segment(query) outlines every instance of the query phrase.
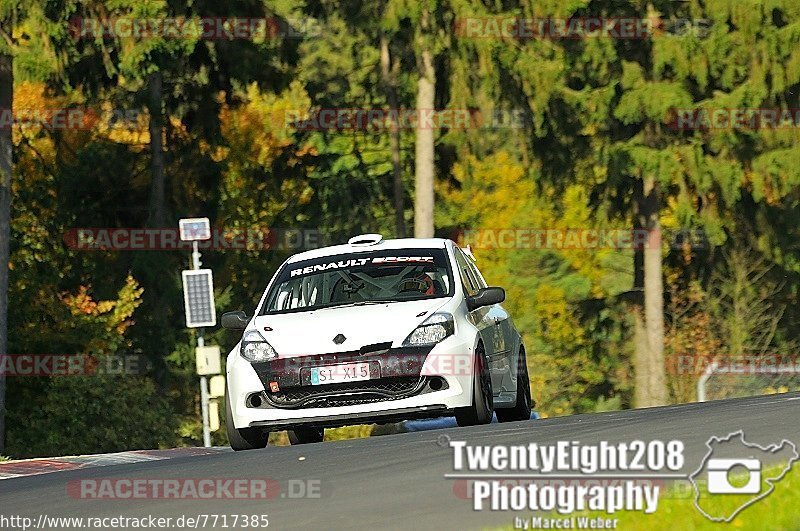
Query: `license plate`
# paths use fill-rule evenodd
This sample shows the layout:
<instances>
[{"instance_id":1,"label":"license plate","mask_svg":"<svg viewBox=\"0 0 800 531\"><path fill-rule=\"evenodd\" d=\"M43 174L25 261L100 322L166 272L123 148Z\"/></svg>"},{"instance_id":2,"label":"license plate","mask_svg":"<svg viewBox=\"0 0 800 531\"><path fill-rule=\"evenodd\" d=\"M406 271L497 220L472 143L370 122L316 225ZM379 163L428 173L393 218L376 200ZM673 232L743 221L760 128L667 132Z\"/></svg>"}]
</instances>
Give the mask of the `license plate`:
<instances>
[{"instance_id":1,"label":"license plate","mask_svg":"<svg viewBox=\"0 0 800 531\"><path fill-rule=\"evenodd\" d=\"M344 364L329 366L311 368L311 385L320 385L367 380L371 378L369 363L354 363L350 364Z\"/></svg>"}]
</instances>

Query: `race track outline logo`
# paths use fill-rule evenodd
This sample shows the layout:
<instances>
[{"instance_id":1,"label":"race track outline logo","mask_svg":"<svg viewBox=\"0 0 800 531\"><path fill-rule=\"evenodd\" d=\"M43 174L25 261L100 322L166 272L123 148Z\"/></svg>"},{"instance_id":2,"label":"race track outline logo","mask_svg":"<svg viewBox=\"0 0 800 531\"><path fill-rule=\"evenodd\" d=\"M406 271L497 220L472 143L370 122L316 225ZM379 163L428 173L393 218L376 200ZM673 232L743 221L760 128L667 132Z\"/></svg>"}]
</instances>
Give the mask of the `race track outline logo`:
<instances>
[{"instance_id":1,"label":"race track outline logo","mask_svg":"<svg viewBox=\"0 0 800 531\"><path fill-rule=\"evenodd\" d=\"M746 442L742 429L722 437L711 437L706 443L708 451L697 470L688 477L695 491L694 506L708 519L715 522L731 522L741 511L772 493L776 488L775 484L785 476L800 457L795 444L784 438L779 443L765 446ZM759 454L772 456L772 462L781 452L789 455L788 459L778 475L762 472L762 460L755 456ZM739 478L746 478L746 482L732 481L737 478L731 474L738 469L744 472L739 474ZM707 477L705 483L707 496L701 490L703 481L697 478ZM750 454L742 457L745 451ZM705 506L701 506L701 497Z\"/></svg>"}]
</instances>

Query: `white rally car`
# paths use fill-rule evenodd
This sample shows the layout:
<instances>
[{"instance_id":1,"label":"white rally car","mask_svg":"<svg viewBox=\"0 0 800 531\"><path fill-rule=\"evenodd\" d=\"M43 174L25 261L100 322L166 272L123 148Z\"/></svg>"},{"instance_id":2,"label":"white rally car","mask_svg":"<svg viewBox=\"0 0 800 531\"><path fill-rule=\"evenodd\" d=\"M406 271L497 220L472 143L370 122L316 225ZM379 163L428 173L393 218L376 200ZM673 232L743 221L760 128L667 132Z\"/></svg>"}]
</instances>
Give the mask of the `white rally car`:
<instances>
[{"instance_id":1,"label":"white rally car","mask_svg":"<svg viewBox=\"0 0 800 531\"><path fill-rule=\"evenodd\" d=\"M530 419L531 397L524 346L508 312L501 306L506 294L502 288L488 287L470 254L447 239L399 239L383 241L379 234L352 237L347 244L298 253L284 262L270 281L252 318L241 311L223 314L221 321L225 328L244 331L240 342L227 356L226 422L231 447L235 450L265 447L269 431L288 429L292 444L322 441L325 427L454 415L459 425L491 423L493 411L500 422Z\"/></svg>"}]
</instances>

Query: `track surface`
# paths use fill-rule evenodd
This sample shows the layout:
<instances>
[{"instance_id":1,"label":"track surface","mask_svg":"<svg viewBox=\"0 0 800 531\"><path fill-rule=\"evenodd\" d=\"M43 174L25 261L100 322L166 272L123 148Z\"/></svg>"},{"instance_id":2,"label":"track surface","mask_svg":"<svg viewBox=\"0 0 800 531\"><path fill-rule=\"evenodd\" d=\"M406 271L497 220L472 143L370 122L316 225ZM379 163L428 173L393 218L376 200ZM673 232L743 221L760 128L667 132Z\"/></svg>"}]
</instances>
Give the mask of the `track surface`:
<instances>
[{"instance_id":1,"label":"track surface","mask_svg":"<svg viewBox=\"0 0 800 531\"><path fill-rule=\"evenodd\" d=\"M625 442L635 439L684 440L687 475L696 469L707 450L704 443L712 436L724 436L741 428L748 442L766 445L788 439L800 447L800 393L786 394L657 408L575 416L507 424L412 433L290 447L271 447L259 451L231 452L46 474L0 481L0 514L38 517L42 512L50 516L173 516L204 514L269 514L270 529L371 529L375 528L450 529L472 529L511 524L514 513L473 512L470 502L455 495L453 481L442 477L452 471L452 450L436 443L441 435L476 444L501 444L554 443L561 440ZM322 496L316 499L224 500L81 500L67 495L67 483L82 479L117 478L191 478L271 478L277 480L285 492L289 480L318 480Z\"/></svg>"}]
</instances>

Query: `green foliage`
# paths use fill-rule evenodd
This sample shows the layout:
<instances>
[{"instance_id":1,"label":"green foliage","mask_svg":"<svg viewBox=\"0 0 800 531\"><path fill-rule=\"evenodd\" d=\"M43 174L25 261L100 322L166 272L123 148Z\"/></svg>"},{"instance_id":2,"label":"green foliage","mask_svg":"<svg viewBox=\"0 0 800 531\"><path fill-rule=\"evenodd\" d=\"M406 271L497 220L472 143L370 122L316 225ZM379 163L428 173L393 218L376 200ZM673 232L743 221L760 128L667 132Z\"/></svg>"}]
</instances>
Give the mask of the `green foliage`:
<instances>
[{"instance_id":1,"label":"green foliage","mask_svg":"<svg viewBox=\"0 0 800 531\"><path fill-rule=\"evenodd\" d=\"M501 248L489 238L471 242L479 265L489 284L503 286L507 292L507 306L523 336L531 368L530 373L534 396L543 415L558 415L594 410L594 403L612 389L624 393L629 390L626 382L627 362L623 355L609 355L609 350L621 349L622 334L614 308L598 309L598 298L616 295L630 286L630 275L622 265L630 260L625 252L608 249L560 249L532 244L518 248ZM487 236L500 229L589 229L602 223L590 210L585 190L577 185L568 189L558 204L540 198L520 164L502 151L483 160L471 158L453 169L459 186L440 190L444 208L440 208L439 224L486 230ZM463 244L470 243L468 231Z\"/></svg>"},{"instance_id":2,"label":"green foliage","mask_svg":"<svg viewBox=\"0 0 800 531\"><path fill-rule=\"evenodd\" d=\"M8 448L16 457L45 456L54 454L70 455L165 447L173 447L176 442L169 403L158 391L150 378L134 378L129 375L98 375L85 377L67 377L53 378L48 387L45 400L23 421L17 417L20 429L10 430L8 438Z\"/></svg>"},{"instance_id":3,"label":"green foliage","mask_svg":"<svg viewBox=\"0 0 800 531\"><path fill-rule=\"evenodd\" d=\"M431 31L420 32L424 3L403 0L380 3L221 1L70 0L44 3L0 1L0 17L16 17L11 39L0 43L15 59L15 108L40 109L82 106L97 110L131 109L140 115L125 128L55 129L34 125L15 128L9 332L9 352L76 354L142 353L153 366L146 376L9 380L9 452L16 456L189 444L200 442L199 401L192 357L195 335L184 328L179 271L188 264L188 252L85 252L65 246L65 234L78 227L145 227L151 186L147 78L157 70L163 78L166 193L170 224L182 217L208 214L215 226L241 232L304 228L319 231L325 243L338 243L357 232L393 233L392 157L387 129L302 130L291 123L320 109L387 108L389 99L380 76L380 36L387 38L398 107L413 108L421 42L435 53L437 109L473 109L488 117L495 111L524 111L524 123L436 131L437 227L441 229L625 229L633 226L636 187L650 176L660 185L660 223L665 230L702 229L704 248L662 244L665 267L668 353L790 349L800 330L798 228L800 221L800 128L673 128L674 108L699 112L737 108L794 109L800 107L800 5L794 0L667 2L588 0L486 3L469 0L429 2ZM629 407L632 394L630 301L635 268L631 249L477 248L475 253L488 281L506 287L509 306L528 349L534 393L545 416ZM73 38L69 18L210 16L313 20L320 32L261 39ZM465 17L579 17L596 15L660 20L709 19L708 28L698 32L656 32L642 39L468 39L452 29ZM255 248L204 252L203 263L214 270L218 310L252 309L274 269L294 250ZM399 132L406 221L411 218L414 131ZM206 331L206 340L229 350L238 338L220 329ZM691 399L692 380L672 383L674 400ZM329 437L363 436L368 428L330 430ZM21 438L30 423L38 436L33 447ZM728 262L742 248L753 259ZM122 423L132 410L135 422Z\"/></svg>"}]
</instances>

